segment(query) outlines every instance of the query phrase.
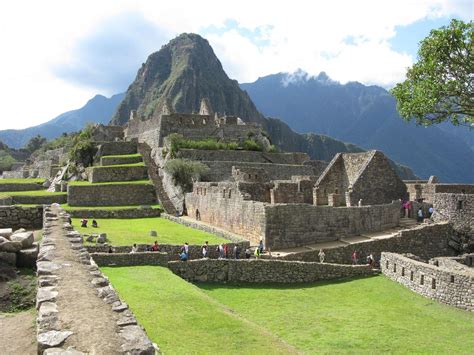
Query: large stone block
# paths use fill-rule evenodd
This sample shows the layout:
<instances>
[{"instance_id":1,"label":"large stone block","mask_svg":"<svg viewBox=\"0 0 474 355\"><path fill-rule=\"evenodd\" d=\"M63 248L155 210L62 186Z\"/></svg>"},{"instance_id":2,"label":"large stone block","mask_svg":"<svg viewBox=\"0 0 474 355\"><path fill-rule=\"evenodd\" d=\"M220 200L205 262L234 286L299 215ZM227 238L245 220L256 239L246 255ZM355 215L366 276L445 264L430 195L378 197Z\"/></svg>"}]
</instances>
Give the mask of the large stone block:
<instances>
[{"instance_id":1,"label":"large stone block","mask_svg":"<svg viewBox=\"0 0 474 355\"><path fill-rule=\"evenodd\" d=\"M14 266L16 265L17 256L15 253L7 252L0 252L0 264L4 264Z\"/></svg>"},{"instance_id":2,"label":"large stone block","mask_svg":"<svg viewBox=\"0 0 474 355\"><path fill-rule=\"evenodd\" d=\"M13 241L20 242L22 245L22 249L28 248L32 246L34 241L34 236L32 231L27 231L29 232L24 232L16 233L10 236L10 240Z\"/></svg>"},{"instance_id":3,"label":"large stone block","mask_svg":"<svg viewBox=\"0 0 474 355\"><path fill-rule=\"evenodd\" d=\"M6 238L0 237L0 252L16 253L18 251L22 249L22 245L21 242L7 240Z\"/></svg>"}]
</instances>

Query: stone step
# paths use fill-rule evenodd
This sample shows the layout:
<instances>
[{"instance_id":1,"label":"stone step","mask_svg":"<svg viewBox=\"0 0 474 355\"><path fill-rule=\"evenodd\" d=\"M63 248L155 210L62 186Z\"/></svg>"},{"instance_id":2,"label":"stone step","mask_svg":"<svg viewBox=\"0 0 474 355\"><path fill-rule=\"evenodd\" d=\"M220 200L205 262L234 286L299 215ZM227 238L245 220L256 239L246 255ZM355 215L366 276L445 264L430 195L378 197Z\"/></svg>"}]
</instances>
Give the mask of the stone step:
<instances>
[{"instance_id":1,"label":"stone step","mask_svg":"<svg viewBox=\"0 0 474 355\"><path fill-rule=\"evenodd\" d=\"M142 156L138 154L131 154L129 155L116 155L102 156L100 159L100 165L103 166L118 165L139 163L143 161Z\"/></svg>"},{"instance_id":2,"label":"stone step","mask_svg":"<svg viewBox=\"0 0 474 355\"><path fill-rule=\"evenodd\" d=\"M147 167L142 163L135 164L121 165L99 166L91 167L87 168L88 181L92 183L111 182L128 181L143 180L148 178Z\"/></svg>"},{"instance_id":3,"label":"stone step","mask_svg":"<svg viewBox=\"0 0 474 355\"><path fill-rule=\"evenodd\" d=\"M133 205L150 205L156 203L156 196L154 187L151 183L147 182L140 183L134 182L108 183L102 183L93 184L85 182L81 182L80 184L68 184L68 195L67 202L69 206L110 206Z\"/></svg>"}]
</instances>

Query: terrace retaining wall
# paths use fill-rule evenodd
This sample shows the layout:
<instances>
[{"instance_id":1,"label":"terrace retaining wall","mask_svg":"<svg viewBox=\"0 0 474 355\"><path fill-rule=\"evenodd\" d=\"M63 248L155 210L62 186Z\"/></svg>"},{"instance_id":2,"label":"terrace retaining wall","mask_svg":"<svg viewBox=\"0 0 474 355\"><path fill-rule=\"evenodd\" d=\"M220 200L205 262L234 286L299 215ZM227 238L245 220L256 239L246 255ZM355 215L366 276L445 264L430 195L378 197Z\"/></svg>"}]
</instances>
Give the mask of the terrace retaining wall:
<instances>
[{"instance_id":1,"label":"terrace retaining wall","mask_svg":"<svg viewBox=\"0 0 474 355\"><path fill-rule=\"evenodd\" d=\"M43 188L42 184L38 183L2 183L2 179L0 179L0 192L4 192L23 191L28 191L39 190Z\"/></svg>"},{"instance_id":2,"label":"terrace retaining wall","mask_svg":"<svg viewBox=\"0 0 474 355\"><path fill-rule=\"evenodd\" d=\"M113 218L120 219L141 218L160 217L161 213L161 210L157 208L136 208L134 209L110 210L88 209L69 210L68 213L74 218L85 218L108 219Z\"/></svg>"},{"instance_id":3,"label":"terrace retaining wall","mask_svg":"<svg viewBox=\"0 0 474 355\"><path fill-rule=\"evenodd\" d=\"M12 201L17 204L36 204L38 205L58 203L58 204L62 204L66 203L67 199L67 193L61 194L54 194L38 196L30 195L16 195L12 196Z\"/></svg>"},{"instance_id":4,"label":"terrace retaining wall","mask_svg":"<svg viewBox=\"0 0 474 355\"><path fill-rule=\"evenodd\" d=\"M373 275L379 272L366 266L338 265L334 264L297 262L273 260L254 259L246 260L218 260L202 259L184 262L178 261L173 261L168 263L168 267L177 275L191 282L237 282L260 283L282 283L286 284L312 282L316 281Z\"/></svg>"},{"instance_id":5,"label":"terrace retaining wall","mask_svg":"<svg viewBox=\"0 0 474 355\"><path fill-rule=\"evenodd\" d=\"M0 228L8 228L17 229L21 228L30 229L38 229L42 228L43 224L43 206L30 207L10 206L0 206Z\"/></svg>"},{"instance_id":6,"label":"terrace retaining wall","mask_svg":"<svg viewBox=\"0 0 474 355\"><path fill-rule=\"evenodd\" d=\"M99 266L127 266L150 265L167 266L168 260L168 253L162 252L139 252L135 253L130 253L126 254L122 253L92 253L91 256L95 263Z\"/></svg>"},{"instance_id":7,"label":"terrace retaining wall","mask_svg":"<svg viewBox=\"0 0 474 355\"><path fill-rule=\"evenodd\" d=\"M147 168L143 165L141 166L119 166L93 167L87 168L88 179L90 183L111 182L126 181L143 180L147 179Z\"/></svg>"},{"instance_id":8,"label":"terrace retaining wall","mask_svg":"<svg viewBox=\"0 0 474 355\"><path fill-rule=\"evenodd\" d=\"M68 188L67 201L70 206L104 206L137 205L150 205L156 203L156 195L153 185L149 184L136 184L132 183L128 184L124 183L125 184L81 185L68 184Z\"/></svg>"}]
</instances>

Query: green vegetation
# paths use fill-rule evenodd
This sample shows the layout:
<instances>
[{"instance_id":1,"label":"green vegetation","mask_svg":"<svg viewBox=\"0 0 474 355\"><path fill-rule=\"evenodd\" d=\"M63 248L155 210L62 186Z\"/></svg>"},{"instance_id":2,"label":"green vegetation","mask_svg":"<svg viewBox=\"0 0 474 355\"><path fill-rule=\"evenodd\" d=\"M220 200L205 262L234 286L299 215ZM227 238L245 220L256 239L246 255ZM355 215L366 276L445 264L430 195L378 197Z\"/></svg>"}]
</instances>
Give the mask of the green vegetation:
<instances>
[{"instance_id":1,"label":"green vegetation","mask_svg":"<svg viewBox=\"0 0 474 355\"><path fill-rule=\"evenodd\" d=\"M0 311L9 312L9 313L22 311L34 307L36 300L36 281L35 272L31 269L21 268L16 278L6 283L6 290L5 295L9 295L5 298L0 299Z\"/></svg>"},{"instance_id":2,"label":"green vegetation","mask_svg":"<svg viewBox=\"0 0 474 355\"><path fill-rule=\"evenodd\" d=\"M210 298L198 288L174 275L166 268L146 266L142 267L118 268L102 268L103 272L108 276L122 299L127 302L152 341L157 343L164 354L187 354L192 353L207 354L230 353L263 354L296 353L292 348L251 321L245 320L223 305Z\"/></svg>"},{"instance_id":3,"label":"green vegetation","mask_svg":"<svg viewBox=\"0 0 474 355\"><path fill-rule=\"evenodd\" d=\"M104 168L108 168L125 167L130 167L145 166L144 162L140 162L138 163L126 164L108 165L94 166L91 168L97 169Z\"/></svg>"},{"instance_id":4,"label":"green vegetation","mask_svg":"<svg viewBox=\"0 0 474 355\"><path fill-rule=\"evenodd\" d=\"M0 184L28 184L35 183L40 184L44 183L46 179L42 178L10 178L8 179L0 179Z\"/></svg>"},{"instance_id":5,"label":"green vegetation","mask_svg":"<svg viewBox=\"0 0 474 355\"><path fill-rule=\"evenodd\" d=\"M134 153L136 154L119 155L107 155L101 157L103 158L132 158L139 157L143 156L139 153Z\"/></svg>"},{"instance_id":6,"label":"green vegetation","mask_svg":"<svg viewBox=\"0 0 474 355\"><path fill-rule=\"evenodd\" d=\"M61 204L61 207L67 211L82 210L106 210L108 211L119 210L138 209L142 206L140 205L116 206L70 206L67 204ZM162 207L158 204L154 204L156 205L149 205L150 208L155 209L159 209Z\"/></svg>"},{"instance_id":7,"label":"green vegetation","mask_svg":"<svg viewBox=\"0 0 474 355\"><path fill-rule=\"evenodd\" d=\"M0 192L0 198L2 198L10 196L42 196L61 195L65 195L68 193L64 192L49 192L45 190L36 190L32 191L24 191L4 192Z\"/></svg>"},{"instance_id":8,"label":"green vegetation","mask_svg":"<svg viewBox=\"0 0 474 355\"><path fill-rule=\"evenodd\" d=\"M73 143L72 147L70 151L70 159L73 163L78 164L82 164L86 167L91 165L93 161L94 156L97 151L97 147L92 140L92 135L94 127L92 124L89 124L77 135L73 137Z\"/></svg>"},{"instance_id":9,"label":"green vegetation","mask_svg":"<svg viewBox=\"0 0 474 355\"><path fill-rule=\"evenodd\" d=\"M301 353L469 353L474 346L474 314L437 303L414 293L382 276L375 277L298 285L228 285L202 284L197 287L172 274L169 270L158 267L129 267L125 268L102 268L120 295L129 305L154 342L158 344L165 353L212 353L225 352L231 349L233 353L261 353L260 346L266 342L265 352L292 351L282 344L293 346ZM238 346L246 335L245 330L251 335L245 341L246 346ZM222 349L223 338L226 348ZM253 336L258 335L258 342Z\"/></svg>"},{"instance_id":10,"label":"green vegetation","mask_svg":"<svg viewBox=\"0 0 474 355\"><path fill-rule=\"evenodd\" d=\"M473 43L474 33L474 25L472 21L465 23L460 20L453 19L449 25L431 31L429 36L420 42L418 54L418 62L408 69L405 81L396 85L390 92L396 97L398 109L402 117L408 121L414 118L418 124L427 126L449 120L453 125L465 124L474 128L474 79L473 75L474 49Z\"/></svg>"},{"instance_id":11,"label":"green vegetation","mask_svg":"<svg viewBox=\"0 0 474 355\"><path fill-rule=\"evenodd\" d=\"M126 219L96 219L100 228L94 228L90 227L84 228L80 228L80 218L73 218L73 223L77 230L84 234L101 233L106 233L111 245L118 246L132 245L133 243L142 244L152 244L156 239L161 244L171 244L180 245L185 243L201 245L207 240L211 244L217 244L227 241L224 239L208 233L190 228L163 218L148 218ZM158 237L150 237L148 233L152 230L157 231Z\"/></svg>"},{"instance_id":12,"label":"green vegetation","mask_svg":"<svg viewBox=\"0 0 474 355\"><path fill-rule=\"evenodd\" d=\"M89 181L74 181L69 183L69 185L73 186L82 185L86 186L99 185L110 185L131 184L136 184L140 185L151 184L153 183L149 180L136 180L132 181L128 181L112 182L90 183Z\"/></svg>"},{"instance_id":13,"label":"green vegetation","mask_svg":"<svg viewBox=\"0 0 474 355\"><path fill-rule=\"evenodd\" d=\"M0 171L5 171L10 170L12 166L16 161L10 153L9 151L5 150L0 150Z\"/></svg>"},{"instance_id":14,"label":"green vegetation","mask_svg":"<svg viewBox=\"0 0 474 355\"><path fill-rule=\"evenodd\" d=\"M166 163L164 168L166 172L170 174L172 177L174 184L182 187L185 192L189 192L192 191L192 187L194 182L200 180L210 173L210 168L206 165L198 161L189 160L185 159L169 159Z\"/></svg>"}]
</instances>

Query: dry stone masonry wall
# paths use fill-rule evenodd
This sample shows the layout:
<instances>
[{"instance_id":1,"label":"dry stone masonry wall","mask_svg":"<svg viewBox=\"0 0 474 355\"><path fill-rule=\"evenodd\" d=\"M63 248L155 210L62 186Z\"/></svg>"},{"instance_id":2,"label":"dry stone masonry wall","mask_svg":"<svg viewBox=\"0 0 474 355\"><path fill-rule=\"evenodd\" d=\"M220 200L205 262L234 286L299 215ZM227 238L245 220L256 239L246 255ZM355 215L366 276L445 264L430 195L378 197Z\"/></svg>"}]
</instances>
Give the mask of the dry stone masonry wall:
<instances>
[{"instance_id":1,"label":"dry stone masonry wall","mask_svg":"<svg viewBox=\"0 0 474 355\"><path fill-rule=\"evenodd\" d=\"M438 266L421 262L400 254L384 252L381 259L381 269L384 275L395 281L424 296L453 306L471 311L474 311L474 269L463 265L453 260L450 265L446 259L443 265Z\"/></svg>"},{"instance_id":2,"label":"dry stone masonry wall","mask_svg":"<svg viewBox=\"0 0 474 355\"><path fill-rule=\"evenodd\" d=\"M84 185L69 184L68 187L67 201L70 206L99 206L144 205L150 205L156 202L155 188L150 184L123 183L123 184Z\"/></svg>"},{"instance_id":3,"label":"dry stone masonry wall","mask_svg":"<svg viewBox=\"0 0 474 355\"><path fill-rule=\"evenodd\" d=\"M43 222L43 206L31 207L9 206L0 206L0 228L10 228L17 229L21 228L30 229L38 229L42 228Z\"/></svg>"},{"instance_id":4,"label":"dry stone masonry wall","mask_svg":"<svg viewBox=\"0 0 474 355\"><path fill-rule=\"evenodd\" d=\"M142 180L147 179L147 169L143 164L138 166L107 166L103 167L99 166L95 167L91 167L87 169L88 179L90 183L112 182L125 181Z\"/></svg>"}]
</instances>

